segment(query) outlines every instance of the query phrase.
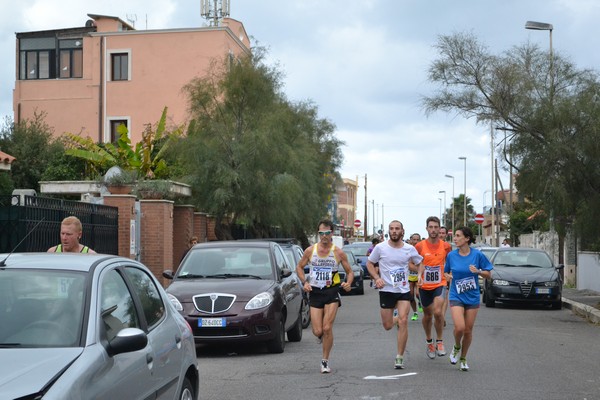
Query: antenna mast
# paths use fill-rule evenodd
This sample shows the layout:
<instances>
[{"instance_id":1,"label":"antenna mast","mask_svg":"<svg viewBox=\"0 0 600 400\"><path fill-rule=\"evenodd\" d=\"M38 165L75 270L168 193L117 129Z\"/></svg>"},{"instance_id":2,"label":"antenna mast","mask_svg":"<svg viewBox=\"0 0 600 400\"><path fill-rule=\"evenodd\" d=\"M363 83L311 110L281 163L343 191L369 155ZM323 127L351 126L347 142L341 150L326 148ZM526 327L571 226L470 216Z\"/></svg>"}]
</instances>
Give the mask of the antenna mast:
<instances>
[{"instance_id":1,"label":"antenna mast","mask_svg":"<svg viewBox=\"0 0 600 400\"><path fill-rule=\"evenodd\" d=\"M228 17L230 14L230 0L200 0L201 4L201 16L209 21L210 26L219 26L220 22L224 17Z\"/></svg>"}]
</instances>

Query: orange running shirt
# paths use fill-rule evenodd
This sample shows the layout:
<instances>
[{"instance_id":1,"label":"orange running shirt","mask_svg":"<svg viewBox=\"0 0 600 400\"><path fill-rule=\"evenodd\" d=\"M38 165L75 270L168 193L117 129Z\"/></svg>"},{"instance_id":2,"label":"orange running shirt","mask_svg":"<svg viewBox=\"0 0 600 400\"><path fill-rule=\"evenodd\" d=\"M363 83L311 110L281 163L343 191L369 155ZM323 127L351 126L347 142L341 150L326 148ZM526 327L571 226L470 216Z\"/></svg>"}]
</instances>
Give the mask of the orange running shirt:
<instances>
[{"instance_id":1,"label":"orange running shirt","mask_svg":"<svg viewBox=\"0 0 600 400\"><path fill-rule=\"evenodd\" d=\"M452 249L450 244L441 240L436 245L432 244L427 240L423 240L414 245L418 252L423 258L423 264L425 269L422 277L423 281L422 289L431 290L441 286L445 286L447 283L444 276L444 268L446 256Z\"/></svg>"}]
</instances>

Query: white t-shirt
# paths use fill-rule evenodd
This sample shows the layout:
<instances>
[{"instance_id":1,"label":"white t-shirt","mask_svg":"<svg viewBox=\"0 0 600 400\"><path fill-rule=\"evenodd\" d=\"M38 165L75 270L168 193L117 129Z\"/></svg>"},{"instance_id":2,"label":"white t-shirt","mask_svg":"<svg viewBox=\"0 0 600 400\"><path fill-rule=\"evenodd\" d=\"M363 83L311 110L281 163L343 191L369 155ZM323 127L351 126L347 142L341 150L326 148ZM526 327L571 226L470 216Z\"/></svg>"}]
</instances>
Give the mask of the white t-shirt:
<instances>
[{"instance_id":1,"label":"white t-shirt","mask_svg":"<svg viewBox=\"0 0 600 400\"><path fill-rule=\"evenodd\" d=\"M376 246L368 258L372 263L379 263L379 271L381 278L385 283L382 291L398 293L405 293L409 292L409 284L408 282L409 270L408 264L410 260L417 266L423 259L412 245L404 243L402 247L398 248L391 247L387 241Z\"/></svg>"}]
</instances>

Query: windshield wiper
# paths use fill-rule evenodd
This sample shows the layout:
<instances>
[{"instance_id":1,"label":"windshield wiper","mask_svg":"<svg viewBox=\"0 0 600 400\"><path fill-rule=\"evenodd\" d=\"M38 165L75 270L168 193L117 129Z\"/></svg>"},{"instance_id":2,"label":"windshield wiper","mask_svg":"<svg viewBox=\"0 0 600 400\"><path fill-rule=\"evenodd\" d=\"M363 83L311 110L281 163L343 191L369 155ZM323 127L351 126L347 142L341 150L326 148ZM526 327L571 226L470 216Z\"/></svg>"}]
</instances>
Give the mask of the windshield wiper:
<instances>
[{"instance_id":1,"label":"windshield wiper","mask_svg":"<svg viewBox=\"0 0 600 400\"><path fill-rule=\"evenodd\" d=\"M493 265L496 266L502 266L511 267L515 267L518 265L511 264L497 263Z\"/></svg>"},{"instance_id":2,"label":"windshield wiper","mask_svg":"<svg viewBox=\"0 0 600 400\"><path fill-rule=\"evenodd\" d=\"M183 274L178 276L179 279L192 279L201 278L205 278L207 277L206 275L196 274Z\"/></svg>"},{"instance_id":3,"label":"windshield wiper","mask_svg":"<svg viewBox=\"0 0 600 400\"><path fill-rule=\"evenodd\" d=\"M544 268L543 266L530 264L524 264L519 266L524 267L529 267L540 268Z\"/></svg>"},{"instance_id":4,"label":"windshield wiper","mask_svg":"<svg viewBox=\"0 0 600 400\"><path fill-rule=\"evenodd\" d=\"M262 279L262 277L256 275L244 274L232 274L229 273L225 274L208 275L207 278L221 278L225 279L230 278L245 278Z\"/></svg>"},{"instance_id":5,"label":"windshield wiper","mask_svg":"<svg viewBox=\"0 0 600 400\"><path fill-rule=\"evenodd\" d=\"M0 348L7 348L20 347L23 345L20 343L0 343Z\"/></svg>"}]
</instances>

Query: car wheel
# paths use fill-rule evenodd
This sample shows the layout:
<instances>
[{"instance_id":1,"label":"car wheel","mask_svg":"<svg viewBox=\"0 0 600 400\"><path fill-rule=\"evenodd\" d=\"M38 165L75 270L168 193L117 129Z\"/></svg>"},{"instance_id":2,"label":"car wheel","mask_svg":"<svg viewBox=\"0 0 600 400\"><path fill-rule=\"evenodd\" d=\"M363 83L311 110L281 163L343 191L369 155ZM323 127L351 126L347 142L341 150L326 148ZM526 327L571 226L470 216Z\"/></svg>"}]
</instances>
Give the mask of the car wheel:
<instances>
[{"instance_id":1,"label":"car wheel","mask_svg":"<svg viewBox=\"0 0 600 400\"><path fill-rule=\"evenodd\" d=\"M311 321L310 312L310 306L308 300L308 298L304 297L303 296L302 303L302 307L301 311L302 315L302 328L305 329L309 326Z\"/></svg>"},{"instance_id":2,"label":"car wheel","mask_svg":"<svg viewBox=\"0 0 600 400\"><path fill-rule=\"evenodd\" d=\"M359 295L364 295L364 281L361 281L359 286L356 290L356 293Z\"/></svg>"},{"instance_id":3,"label":"car wheel","mask_svg":"<svg viewBox=\"0 0 600 400\"><path fill-rule=\"evenodd\" d=\"M298 315L297 321L296 321L292 327L287 333L287 337L290 342L297 342L301 341L302 337L303 330L302 325L302 314L303 316L302 309L301 309Z\"/></svg>"},{"instance_id":4,"label":"car wheel","mask_svg":"<svg viewBox=\"0 0 600 400\"><path fill-rule=\"evenodd\" d=\"M486 290L485 292L484 290L484 302L486 307L493 308L495 307L495 300L488 295Z\"/></svg>"},{"instance_id":5,"label":"car wheel","mask_svg":"<svg viewBox=\"0 0 600 400\"><path fill-rule=\"evenodd\" d=\"M275 335L274 339L270 340L267 344L268 351L271 353L283 353L285 345L285 333L284 324L283 320L280 320L276 329Z\"/></svg>"},{"instance_id":6,"label":"car wheel","mask_svg":"<svg viewBox=\"0 0 600 400\"><path fill-rule=\"evenodd\" d=\"M562 309L562 301L560 300L552 303L552 309L558 310Z\"/></svg>"},{"instance_id":7,"label":"car wheel","mask_svg":"<svg viewBox=\"0 0 600 400\"><path fill-rule=\"evenodd\" d=\"M194 394L194 390L191 383L188 378L184 378L182 389L179 398L179 400L194 400L195 398Z\"/></svg>"}]
</instances>

